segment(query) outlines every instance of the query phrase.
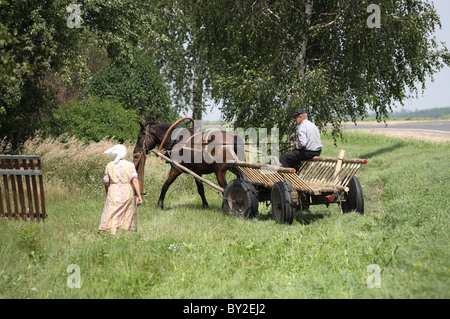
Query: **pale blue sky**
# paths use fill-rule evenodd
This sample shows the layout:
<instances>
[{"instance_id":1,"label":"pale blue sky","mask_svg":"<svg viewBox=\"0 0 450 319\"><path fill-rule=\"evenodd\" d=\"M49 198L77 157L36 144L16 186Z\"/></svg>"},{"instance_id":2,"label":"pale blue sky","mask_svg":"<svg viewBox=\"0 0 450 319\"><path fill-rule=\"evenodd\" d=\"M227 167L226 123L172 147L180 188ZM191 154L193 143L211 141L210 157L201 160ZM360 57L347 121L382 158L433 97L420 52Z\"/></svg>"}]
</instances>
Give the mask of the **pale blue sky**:
<instances>
[{"instance_id":1,"label":"pale blue sky","mask_svg":"<svg viewBox=\"0 0 450 319\"><path fill-rule=\"evenodd\" d=\"M420 94L418 99L411 99L404 101L404 109L413 111L417 109L420 110L441 107L450 107L450 67L446 66L438 73L434 75L434 83L429 78L426 84L426 89L423 94ZM441 19L442 29L436 32L436 37L438 41L445 42L447 47L450 48L450 0L434 0L433 2L438 13ZM212 111L208 111L203 117L204 120L211 121L216 121L220 120L221 114L219 109L216 106ZM401 111L401 106L397 105L393 107L393 111Z\"/></svg>"},{"instance_id":2,"label":"pale blue sky","mask_svg":"<svg viewBox=\"0 0 450 319\"><path fill-rule=\"evenodd\" d=\"M441 107L450 107L450 67L445 66L440 72L434 75L434 82L429 79L426 84L426 89L423 95L420 95L418 99L409 99L404 102L404 108L408 110L427 109ZM442 29L436 32L436 37L438 41L446 42L446 47L450 49L450 1L446 0L433 0L435 7L441 19ZM400 105L393 111L401 111Z\"/></svg>"}]
</instances>

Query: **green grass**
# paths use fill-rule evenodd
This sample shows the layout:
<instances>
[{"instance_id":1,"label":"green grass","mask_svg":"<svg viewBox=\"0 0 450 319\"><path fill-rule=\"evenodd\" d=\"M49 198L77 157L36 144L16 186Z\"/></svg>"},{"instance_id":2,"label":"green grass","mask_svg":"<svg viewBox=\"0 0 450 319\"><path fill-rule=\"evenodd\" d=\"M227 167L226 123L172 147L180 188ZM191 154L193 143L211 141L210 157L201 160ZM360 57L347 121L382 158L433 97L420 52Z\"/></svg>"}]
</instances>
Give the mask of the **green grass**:
<instances>
[{"instance_id":1,"label":"green grass","mask_svg":"<svg viewBox=\"0 0 450 319\"><path fill-rule=\"evenodd\" d=\"M146 168L146 195L142 206L138 208L138 231L134 233L121 233L114 237L97 231L104 202L103 186L100 179L97 192L92 192L92 181L88 179L85 190L79 181L71 187L70 173L77 180L76 172L67 167L65 186L60 190L49 181L47 195L48 220L40 224L0 218L0 298L445 298L449 298L450 285L449 232L450 144L426 143L361 133L345 133L345 139L335 147L331 138L324 136L324 156L337 156L341 148L346 150L346 157L367 158L370 162L359 170L358 176L364 189L366 214L362 216L356 213L342 214L338 206L314 206L308 211L296 211L294 223L290 226L277 224L271 218L270 208L260 203L260 216L253 220L244 220L224 215L221 211L221 199L211 188L205 188L210 208L204 211L192 177L183 174L171 187L166 198L164 212L156 209L157 199L169 167L154 160ZM77 264L81 271L81 288L67 288L67 266ZM380 288L368 288L366 280L370 274L367 266L377 264L382 270ZM104 168L102 162L97 169L101 172ZM52 168L56 163L47 163ZM43 154L44 171L46 162Z\"/></svg>"}]
</instances>

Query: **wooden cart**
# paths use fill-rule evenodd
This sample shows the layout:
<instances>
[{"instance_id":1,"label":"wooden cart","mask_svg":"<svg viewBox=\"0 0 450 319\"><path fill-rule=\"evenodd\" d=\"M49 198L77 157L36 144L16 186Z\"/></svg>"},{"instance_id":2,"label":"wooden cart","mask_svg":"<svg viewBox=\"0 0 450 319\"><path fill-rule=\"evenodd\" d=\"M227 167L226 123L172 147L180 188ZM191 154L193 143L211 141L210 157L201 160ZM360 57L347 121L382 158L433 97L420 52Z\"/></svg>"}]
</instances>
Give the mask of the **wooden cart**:
<instances>
[{"instance_id":1,"label":"wooden cart","mask_svg":"<svg viewBox=\"0 0 450 319\"><path fill-rule=\"evenodd\" d=\"M297 173L294 169L255 163L237 162L228 163L228 165L238 167L244 178L232 180L224 190L223 211L247 218L254 218L258 213L258 202L271 202L272 212L273 217L277 222L291 224L293 220L295 209L307 209L311 205L324 204L328 205L334 203L340 204L342 211L346 213L354 210L362 214L364 213L364 203L362 187L355 175L362 164L366 164L368 160L360 159L347 159L343 158L345 151L341 151L338 158L326 157L315 157L310 160L303 162Z\"/></svg>"},{"instance_id":2,"label":"wooden cart","mask_svg":"<svg viewBox=\"0 0 450 319\"><path fill-rule=\"evenodd\" d=\"M355 175L362 164L366 164L368 160L360 159L343 159L345 151L341 151L338 158L328 157L316 157L303 162L297 173L295 169L256 163L241 162L239 161L227 162L227 165L237 167L242 174L242 178L232 180L224 189L200 176L156 150L151 151L166 161L172 163L186 173L222 193L223 200L222 209L227 213L246 218L252 218L257 217L259 202L271 202L273 218L278 222L292 224L295 209L306 209L313 205L323 204L327 205L335 203L340 204L344 213L355 211L364 214L364 207L363 190Z\"/></svg>"}]
</instances>

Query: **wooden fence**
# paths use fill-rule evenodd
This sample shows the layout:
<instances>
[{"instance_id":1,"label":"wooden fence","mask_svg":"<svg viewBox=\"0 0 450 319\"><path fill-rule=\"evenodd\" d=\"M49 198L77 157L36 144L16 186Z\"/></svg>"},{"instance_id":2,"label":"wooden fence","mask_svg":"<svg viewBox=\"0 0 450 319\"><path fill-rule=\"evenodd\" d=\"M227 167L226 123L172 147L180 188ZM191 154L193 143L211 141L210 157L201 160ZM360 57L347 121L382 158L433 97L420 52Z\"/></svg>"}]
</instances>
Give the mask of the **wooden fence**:
<instances>
[{"instance_id":1,"label":"wooden fence","mask_svg":"<svg viewBox=\"0 0 450 319\"><path fill-rule=\"evenodd\" d=\"M44 221L46 217L44 189L42 173L41 158L38 156L28 156L0 155L0 216L4 217L21 218L26 221L28 218L32 220Z\"/></svg>"}]
</instances>

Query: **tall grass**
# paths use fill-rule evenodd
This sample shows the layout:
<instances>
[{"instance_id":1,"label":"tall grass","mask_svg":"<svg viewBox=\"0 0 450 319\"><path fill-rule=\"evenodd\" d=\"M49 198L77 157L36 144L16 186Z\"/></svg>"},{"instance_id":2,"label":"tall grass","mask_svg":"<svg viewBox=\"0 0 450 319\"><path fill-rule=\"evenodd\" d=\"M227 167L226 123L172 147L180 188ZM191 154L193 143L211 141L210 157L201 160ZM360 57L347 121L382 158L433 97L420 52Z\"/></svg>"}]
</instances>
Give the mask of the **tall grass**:
<instances>
[{"instance_id":1,"label":"tall grass","mask_svg":"<svg viewBox=\"0 0 450 319\"><path fill-rule=\"evenodd\" d=\"M87 194L101 194L102 189L98 187L100 181L103 177L106 164L113 159L110 155L104 154L104 151L118 143L112 139L105 138L99 142L84 143L74 137L62 136L55 138L49 138L43 139L38 136L33 139L28 140L24 145L23 153L40 155L45 164L43 167L44 173L50 192L65 193L69 193L82 191ZM127 150L127 159L131 160L134 146L129 143L123 143Z\"/></svg>"},{"instance_id":2,"label":"tall grass","mask_svg":"<svg viewBox=\"0 0 450 319\"><path fill-rule=\"evenodd\" d=\"M361 133L345 133L345 139L335 147L331 138L324 135L324 156L337 156L341 148L346 150L346 157L368 158L369 163L361 168L358 176L364 189L366 214L362 216L356 213L343 214L338 206L316 206L307 211L296 212L293 225L279 225L271 219L270 207L260 204L260 216L253 220L243 220L224 215L221 211L221 199L215 191L205 188L210 208L203 211L193 178L183 173L168 190L164 212L156 209L157 198L168 173L169 167L153 157L147 161L144 203L138 209L138 231L134 233L121 233L114 237L97 231L105 198L102 182L104 167L112 158L102 153L115 143L107 140L86 145L73 140L34 140L27 144L27 154L42 154L46 186L48 218L45 223L38 224L0 218L0 298L449 298L449 200L450 172L449 168L450 148L448 144L417 142ZM69 288L67 266L77 264L81 271L81 288ZM369 288L367 282L369 275L368 266L376 264L381 270L381 288ZM128 145L130 157L133 145Z\"/></svg>"}]
</instances>

